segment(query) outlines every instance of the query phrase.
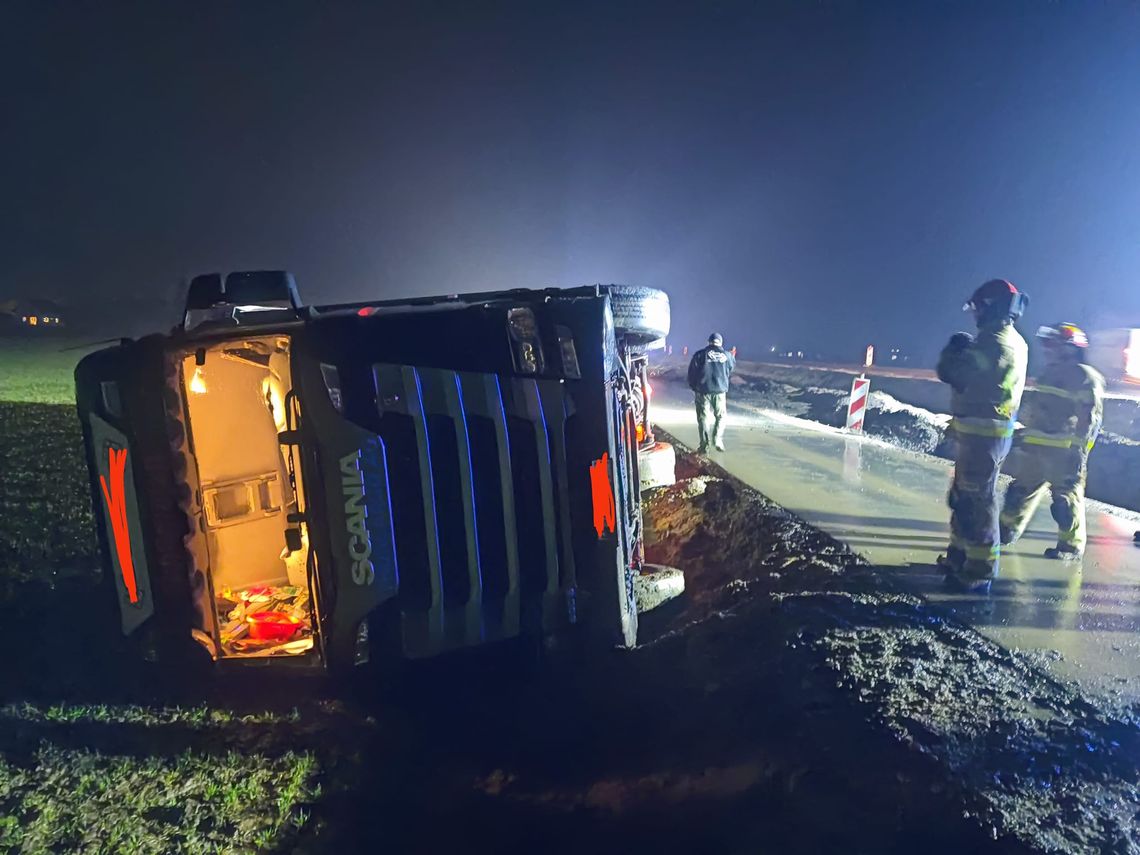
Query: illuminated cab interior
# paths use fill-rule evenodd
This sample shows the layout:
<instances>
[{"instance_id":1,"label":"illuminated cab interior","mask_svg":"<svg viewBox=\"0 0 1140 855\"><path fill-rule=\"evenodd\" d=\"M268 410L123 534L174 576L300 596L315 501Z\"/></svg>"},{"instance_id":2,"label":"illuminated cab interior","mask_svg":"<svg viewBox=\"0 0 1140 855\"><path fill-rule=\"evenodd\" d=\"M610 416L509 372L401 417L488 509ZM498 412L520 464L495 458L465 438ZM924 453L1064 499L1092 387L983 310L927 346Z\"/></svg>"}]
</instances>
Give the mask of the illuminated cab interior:
<instances>
[{"instance_id":1,"label":"illuminated cab interior","mask_svg":"<svg viewBox=\"0 0 1140 855\"><path fill-rule=\"evenodd\" d=\"M316 601L307 532L300 521L305 508L299 447L288 441L300 415L297 399L292 393L290 339L284 335L256 335L216 343L177 355L177 376L185 406L188 498L184 505L191 522L187 547L194 559L198 622L193 634L218 660L304 656L313 652Z\"/></svg>"}]
</instances>

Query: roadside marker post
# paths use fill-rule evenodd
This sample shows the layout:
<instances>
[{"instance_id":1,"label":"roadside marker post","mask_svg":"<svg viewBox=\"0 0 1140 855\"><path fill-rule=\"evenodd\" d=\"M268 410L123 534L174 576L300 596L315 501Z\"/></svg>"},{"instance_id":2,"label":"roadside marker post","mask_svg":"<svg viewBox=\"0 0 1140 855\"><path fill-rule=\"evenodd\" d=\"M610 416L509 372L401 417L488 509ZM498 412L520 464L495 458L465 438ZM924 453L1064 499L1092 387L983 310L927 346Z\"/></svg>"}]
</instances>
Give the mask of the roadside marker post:
<instances>
[{"instance_id":1,"label":"roadside marker post","mask_svg":"<svg viewBox=\"0 0 1140 855\"><path fill-rule=\"evenodd\" d=\"M846 424L847 430L856 433L862 433L869 389L870 381L864 374L854 378L848 409Z\"/></svg>"},{"instance_id":2,"label":"roadside marker post","mask_svg":"<svg viewBox=\"0 0 1140 855\"><path fill-rule=\"evenodd\" d=\"M874 351L874 345L867 345L863 367L864 372L854 379L850 396L846 424L846 429L851 432L862 434L870 382L864 373L873 365Z\"/></svg>"}]
</instances>

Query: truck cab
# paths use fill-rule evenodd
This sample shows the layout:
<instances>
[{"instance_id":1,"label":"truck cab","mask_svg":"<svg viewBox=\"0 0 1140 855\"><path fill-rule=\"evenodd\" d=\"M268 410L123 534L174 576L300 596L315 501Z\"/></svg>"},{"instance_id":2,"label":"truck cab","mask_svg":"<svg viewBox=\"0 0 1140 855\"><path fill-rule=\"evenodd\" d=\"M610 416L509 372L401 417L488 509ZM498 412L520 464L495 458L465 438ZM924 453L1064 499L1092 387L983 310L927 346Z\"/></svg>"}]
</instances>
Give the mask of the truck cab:
<instances>
[{"instance_id":1,"label":"truck cab","mask_svg":"<svg viewBox=\"0 0 1140 855\"><path fill-rule=\"evenodd\" d=\"M519 637L541 639L579 631L605 645L633 646L638 632L633 583L643 560L638 448L652 446L645 356L668 332L668 298L658 290L620 286L508 291L317 306L302 305L293 277L280 271L201 275L191 282L182 322L170 332L125 341L85 357L76 369L76 387L107 583L118 602L121 628L159 658L208 659L221 668L272 667L343 671L383 654L415 659Z\"/></svg>"}]
</instances>

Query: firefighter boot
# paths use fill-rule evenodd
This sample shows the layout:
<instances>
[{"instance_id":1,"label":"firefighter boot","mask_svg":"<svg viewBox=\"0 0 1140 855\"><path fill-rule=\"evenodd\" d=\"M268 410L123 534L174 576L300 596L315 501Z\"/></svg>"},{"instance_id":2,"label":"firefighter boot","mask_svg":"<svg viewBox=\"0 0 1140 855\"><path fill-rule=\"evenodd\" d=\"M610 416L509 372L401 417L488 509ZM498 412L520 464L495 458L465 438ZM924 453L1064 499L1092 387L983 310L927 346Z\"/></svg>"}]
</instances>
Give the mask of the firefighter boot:
<instances>
[{"instance_id":1,"label":"firefighter boot","mask_svg":"<svg viewBox=\"0 0 1140 855\"><path fill-rule=\"evenodd\" d=\"M1083 552L1070 544L1059 543L1054 547L1047 548L1044 552L1045 557L1058 560L1077 562L1083 558Z\"/></svg>"},{"instance_id":2,"label":"firefighter boot","mask_svg":"<svg viewBox=\"0 0 1140 855\"><path fill-rule=\"evenodd\" d=\"M951 587L964 592L975 593L989 593L992 582L997 574L997 563L992 565L985 561L967 559L958 571L947 573L946 582Z\"/></svg>"},{"instance_id":3,"label":"firefighter boot","mask_svg":"<svg viewBox=\"0 0 1140 855\"><path fill-rule=\"evenodd\" d=\"M949 546L944 555L939 555L936 561L937 566L947 573L957 573L961 571L966 559L965 551L959 547Z\"/></svg>"}]
</instances>

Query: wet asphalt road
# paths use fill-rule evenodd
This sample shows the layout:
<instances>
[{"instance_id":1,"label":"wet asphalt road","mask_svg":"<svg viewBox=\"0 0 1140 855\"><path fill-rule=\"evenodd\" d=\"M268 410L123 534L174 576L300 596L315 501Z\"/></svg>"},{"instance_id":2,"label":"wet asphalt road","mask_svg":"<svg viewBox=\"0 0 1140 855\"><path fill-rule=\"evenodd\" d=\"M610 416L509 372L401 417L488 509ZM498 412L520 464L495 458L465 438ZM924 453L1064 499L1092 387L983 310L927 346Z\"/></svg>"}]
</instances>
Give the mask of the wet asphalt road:
<instances>
[{"instance_id":1,"label":"wet asphalt road","mask_svg":"<svg viewBox=\"0 0 1140 855\"><path fill-rule=\"evenodd\" d=\"M1023 650L1058 677L1078 683L1086 697L1119 713L1140 702L1140 551L1131 541L1140 524L1136 514L1091 502L1088 509L1090 541L1082 566L1045 559L1041 552L1056 541L1046 498L1022 540L1002 555L1001 574L988 595L962 595L947 590L933 562L946 545L949 513L945 501L952 466L946 461L897 449L877 440L859 437L782 414L731 403L725 453L713 453L713 459L735 476L842 541L896 577L908 589L953 609L957 617L1007 648ZM696 425L688 391L678 384L663 384L656 391L653 420L695 449L697 442Z\"/></svg>"}]
</instances>

